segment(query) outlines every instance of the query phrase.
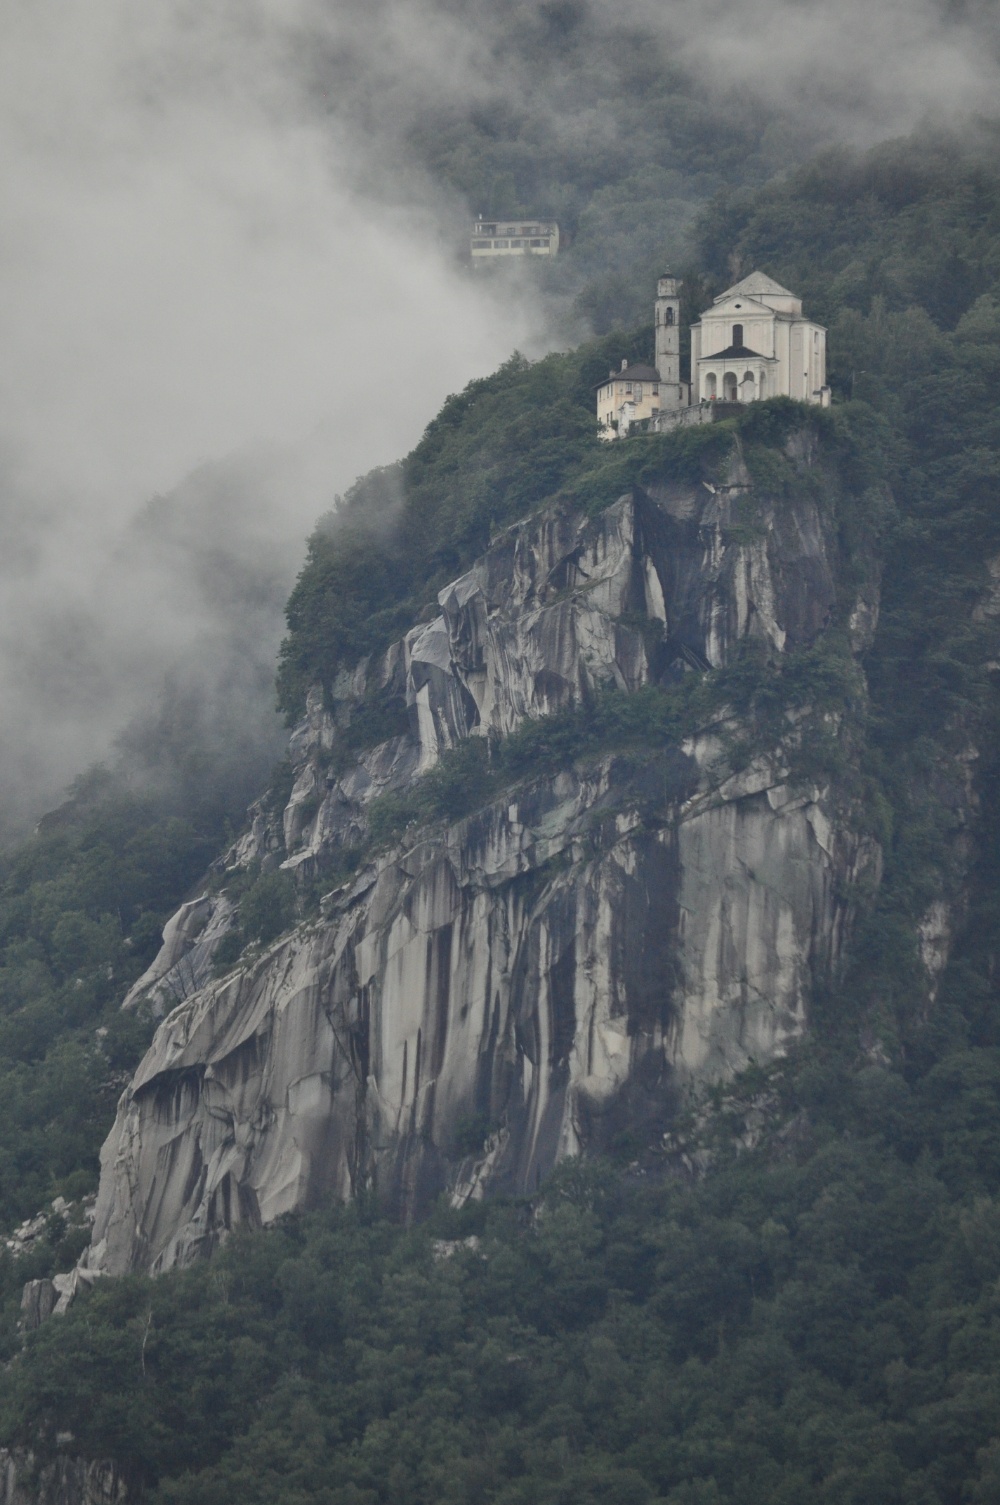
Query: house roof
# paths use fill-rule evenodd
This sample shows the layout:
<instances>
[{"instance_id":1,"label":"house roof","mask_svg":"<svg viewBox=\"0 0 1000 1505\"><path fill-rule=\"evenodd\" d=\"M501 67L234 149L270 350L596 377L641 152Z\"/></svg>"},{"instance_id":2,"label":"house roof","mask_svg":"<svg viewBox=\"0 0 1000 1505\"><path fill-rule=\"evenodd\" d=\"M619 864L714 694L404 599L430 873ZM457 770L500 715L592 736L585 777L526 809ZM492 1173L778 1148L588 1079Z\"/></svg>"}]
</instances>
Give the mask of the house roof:
<instances>
[{"instance_id":1,"label":"house roof","mask_svg":"<svg viewBox=\"0 0 1000 1505\"><path fill-rule=\"evenodd\" d=\"M755 271L717 297L713 302L718 303L733 295L740 294L752 297L770 294L796 298L798 296L761 271Z\"/></svg>"},{"instance_id":2,"label":"house roof","mask_svg":"<svg viewBox=\"0 0 1000 1505\"><path fill-rule=\"evenodd\" d=\"M610 382L614 381L631 382L636 381L647 382L660 382L659 372L651 366L644 364L637 363L628 365L625 369L610 373L608 377L596 384L595 390L605 386Z\"/></svg>"}]
</instances>

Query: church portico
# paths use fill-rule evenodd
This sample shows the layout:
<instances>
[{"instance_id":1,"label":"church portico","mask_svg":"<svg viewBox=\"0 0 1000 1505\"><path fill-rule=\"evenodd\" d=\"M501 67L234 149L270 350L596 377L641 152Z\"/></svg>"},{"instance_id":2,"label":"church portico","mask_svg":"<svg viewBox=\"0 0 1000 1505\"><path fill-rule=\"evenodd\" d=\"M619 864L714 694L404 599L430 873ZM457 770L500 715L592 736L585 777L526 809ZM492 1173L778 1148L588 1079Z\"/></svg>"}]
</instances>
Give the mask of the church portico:
<instances>
[{"instance_id":1,"label":"church portico","mask_svg":"<svg viewBox=\"0 0 1000 1505\"><path fill-rule=\"evenodd\" d=\"M778 362L772 357L767 357L749 348L739 346L720 351L715 357L699 362L698 396L701 401L719 400L744 403L760 400L775 394L776 380L774 369Z\"/></svg>"}]
</instances>

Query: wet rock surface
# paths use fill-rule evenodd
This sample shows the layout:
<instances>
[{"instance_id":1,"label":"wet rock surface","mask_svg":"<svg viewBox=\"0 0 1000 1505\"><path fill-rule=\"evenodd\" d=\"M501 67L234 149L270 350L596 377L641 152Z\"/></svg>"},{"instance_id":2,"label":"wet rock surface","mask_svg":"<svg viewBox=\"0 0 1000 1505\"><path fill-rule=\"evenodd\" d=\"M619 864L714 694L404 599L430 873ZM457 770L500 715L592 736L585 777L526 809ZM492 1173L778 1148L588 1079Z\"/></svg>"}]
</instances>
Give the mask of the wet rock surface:
<instances>
[{"instance_id":1,"label":"wet rock surface","mask_svg":"<svg viewBox=\"0 0 1000 1505\"><path fill-rule=\"evenodd\" d=\"M813 989L836 969L851 927L851 884L878 871L878 848L854 829L842 791L792 778L782 749L763 750L735 773L725 757L732 726L719 721L678 747L616 755L522 784L467 819L415 832L325 899L320 920L296 929L222 979L210 980L211 927L229 928L216 895L184 906L142 988L177 1000L123 1098L104 1153L93 1243L79 1276L168 1267L205 1253L237 1222L264 1223L297 1208L371 1188L400 1215L413 1216L442 1190L458 1201L496 1191L529 1192L562 1157L609 1147L626 1131L662 1134L690 1091L780 1054L805 1025ZM835 617L839 566L836 539L814 500L757 505L753 528L739 522L750 481L737 461L727 484L628 494L594 519L563 506L506 532L473 568L440 593L440 614L336 682L332 705L317 693L291 742L295 786L281 811L259 806L230 858L319 877L366 831L366 807L377 794L406 789L450 747L580 703L606 684L628 690L727 662L738 643L757 638L778 653L809 645ZM375 696L404 706L409 730L355 756L338 753L354 718ZM875 620L871 581L851 619L858 649Z\"/></svg>"},{"instance_id":2,"label":"wet rock surface","mask_svg":"<svg viewBox=\"0 0 1000 1505\"><path fill-rule=\"evenodd\" d=\"M68 1456L41 1465L27 1450L0 1449L0 1505L124 1505L130 1497L124 1477L115 1464L108 1462L88 1462Z\"/></svg>"}]
</instances>

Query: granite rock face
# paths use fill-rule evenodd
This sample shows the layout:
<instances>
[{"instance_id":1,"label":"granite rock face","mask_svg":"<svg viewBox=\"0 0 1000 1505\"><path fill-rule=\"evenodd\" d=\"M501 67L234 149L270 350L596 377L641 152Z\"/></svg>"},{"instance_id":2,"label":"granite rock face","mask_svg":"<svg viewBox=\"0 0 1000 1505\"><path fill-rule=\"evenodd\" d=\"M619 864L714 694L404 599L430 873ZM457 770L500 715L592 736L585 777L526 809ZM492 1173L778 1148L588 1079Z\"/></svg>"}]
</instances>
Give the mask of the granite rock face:
<instances>
[{"instance_id":1,"label":"granite rock face","mask_svg":"<svg viewBox=\"0 0 1000 1505\"><path fill-rule=\"evenodd\" d=\"M226 895L204 894L186 903L170 918L164 929L161 947L153 963L131 988L123 1003L123 1008L130 1008L141 999L147 1000L157 1018L205 984L212 975L212 959L218 943L231 927L235 905Z\"/></svg>"},{"instance_id":2,"label":"granite rock face","mask_svg":"<svg viewBox=\"0 0 1000 1505\"><path fill-rule=\"evenodd\" d=\"M837 546L814 501L757 506L754 528L741 527L733 518L753 488L738 461L725 488L699 486L627 495L593 519L565 506L507 530L476 565L439 594L440 616L413 629L381 656L338 678L332 711L318 691L310 699L307 717L292 735L290 752L298 775L279 824L258 808L236 854L241 861L284 854L284 866L311 872L339 844L364 836L364 805L380 794L403 790L450 748L469 736L507 735L525 719L566 709L606 685L629 691L679 670L722 666L741 642L758 639L781 653L808 645L829 624L837 602ZM323 770L359 711L370 702L398 705L408 722L407 731L370 749L336 776ZM858 648L868 641L876 619L868 590L858 596Z\"/></svg>"},{"instance_id":3,"label":"granite rock face","mask_svg":"<svg viewBox=\"0 0 1000 1505\"><path fill-rule=\"evenodd\" d=\"M0 1505L126 1505L130 1495L125 1479L117 1466L109 1462L88 1462L68 1456L40 1466L28 1451L0 1449Z\"/></svg>"},{"instance_id":4,"label":"granite rock face","mask_svg":"<svg viewBox=\"0 0 1000 1505\"><path fill-rule=\"evenodd\" d=\"M734 770L729 750L740 729L724 708L681 745L605 757L521 783L467 819L414 831L324 899L321 913L217 981L208 977L207 927L228 928L218 897L193 901L168 928L162 955L137 990L177 1000L123 1098L104 1152L93 1240L79 1275L165 1268L205 1253L237 1222L266 1223L290 1210L371 1188L400 1215L413 1216L443 1189L458 1202L496 1190L529 1191L563 1157L602 1148L626 1130L666 1131L678 1104L699 1087L781 1053L805 1025L813 990L836 970L851 926L851 884L878 871L878 848L853 828L849 801L836 787L812 785L791 773L796 727ZM370 799L411 782L465 737L505 734L614 684L625 691L725 663L742 640L760 638L777 654L811 644L840 611L861 648L876 615L871 582L854 602L839 603L837 542L808 488L799 502L757 500L750 527L741 510L750 481L736 460L728 483L626 495L595 519L561 508L507 531L471 570L440 593L440 614L336 682L332 705L316 694L291 744L295 783L282 811L259 806L229 861L256 861L313 877L334 869L342 845L363 840ZM399 733L359 754L348 754L352 726L373 707L399 711Z\"/></svg>"}]
</instances>

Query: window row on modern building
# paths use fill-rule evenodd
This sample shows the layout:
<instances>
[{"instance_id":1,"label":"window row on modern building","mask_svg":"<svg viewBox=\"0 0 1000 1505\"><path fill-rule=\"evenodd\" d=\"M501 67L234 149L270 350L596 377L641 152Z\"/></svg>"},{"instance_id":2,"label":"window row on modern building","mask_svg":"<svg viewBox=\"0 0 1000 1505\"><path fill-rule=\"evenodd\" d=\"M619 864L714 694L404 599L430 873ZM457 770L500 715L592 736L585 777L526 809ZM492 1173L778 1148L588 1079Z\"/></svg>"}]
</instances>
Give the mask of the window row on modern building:
<instances>
[{"instance_id":1,"label":"window row on modern building","mask_svg":"<svg viewBox=\"0 0 1000 1505\"><path fill-rule=\"evenodd\" d=\"M560 240L558 223L553 222L531 221L486 221L478 218L472 225L470 246L473 259L514 255L552 255L558 253Z\"/></svg>"}]
</instances>

